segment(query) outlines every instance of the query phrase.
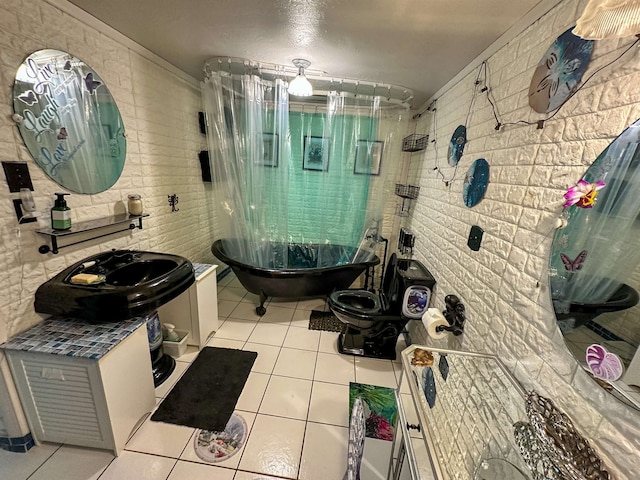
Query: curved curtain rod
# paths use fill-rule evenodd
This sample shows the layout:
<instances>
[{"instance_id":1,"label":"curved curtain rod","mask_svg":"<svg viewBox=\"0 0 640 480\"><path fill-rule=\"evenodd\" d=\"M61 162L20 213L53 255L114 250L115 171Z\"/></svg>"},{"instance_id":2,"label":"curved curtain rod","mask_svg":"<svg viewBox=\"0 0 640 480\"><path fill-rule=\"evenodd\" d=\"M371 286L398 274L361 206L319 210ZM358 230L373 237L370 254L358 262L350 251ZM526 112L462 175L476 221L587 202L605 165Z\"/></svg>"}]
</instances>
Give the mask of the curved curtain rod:
<instances>
[{"instance_id":1,"label":"curved curtain rod","mask_svg":"<svg viewBox=\"0 0 640 480\"><path fill-rule=\"evenodd\" d=\"M341 90L345 87L353 87L353 95L377 96L386 98L394 103L408 104L413 98L413 91L404 87L390 84L331 77L327 76L326 72L310 69L304 69L305 77L319 84L317 89L323 96L327 92ZM295 77L298 73L298 69L294 66L286 66L260 62L234 57L213 57L205 62L203 69L206 77L213 72L223 72L231 74L257 74L268 79Z\"/></svg>"}]
</instances>

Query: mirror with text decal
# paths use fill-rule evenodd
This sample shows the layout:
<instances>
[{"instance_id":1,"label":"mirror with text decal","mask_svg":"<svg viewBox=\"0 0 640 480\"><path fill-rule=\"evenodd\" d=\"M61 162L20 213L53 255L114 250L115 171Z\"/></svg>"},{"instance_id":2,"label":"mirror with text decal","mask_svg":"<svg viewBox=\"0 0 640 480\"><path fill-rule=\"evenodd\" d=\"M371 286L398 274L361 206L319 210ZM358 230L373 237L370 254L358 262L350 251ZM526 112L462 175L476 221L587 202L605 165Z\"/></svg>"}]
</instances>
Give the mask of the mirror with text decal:
<instances>
[{"instance_id":1,"label":"mirror with text decal","mask_svg":"<svg viewBox=\"0 0 640 480\"><path fill-rule=\"evenodd\" d=\"M640 120L637 120L617 137L597 158L582 178L566 194L563 215L567 220L565 227L558 230L553 241L549 265L551 297L558 325L571 352L578 361L602 386L627 403L640 409L640 307L639 303L640 279L640 197L637 192L640 188Z\"/></svg>"},{"instance_id":2,"label":"mirror with text decal","mask_svg":"<svg viewBox=\"0 0 640 480\"><path fill-rule=\"evenodd\" d=\"M105 84L96 71L79 59L65 52L50 49L36 51L27 57L17 71L13 91L14 118L25 145L34 160L53 181L73 192L87 194L103 192L115 184L123 170L126 152L126 142L123 122L116 104Z\"/></svg>"}]
</instances>

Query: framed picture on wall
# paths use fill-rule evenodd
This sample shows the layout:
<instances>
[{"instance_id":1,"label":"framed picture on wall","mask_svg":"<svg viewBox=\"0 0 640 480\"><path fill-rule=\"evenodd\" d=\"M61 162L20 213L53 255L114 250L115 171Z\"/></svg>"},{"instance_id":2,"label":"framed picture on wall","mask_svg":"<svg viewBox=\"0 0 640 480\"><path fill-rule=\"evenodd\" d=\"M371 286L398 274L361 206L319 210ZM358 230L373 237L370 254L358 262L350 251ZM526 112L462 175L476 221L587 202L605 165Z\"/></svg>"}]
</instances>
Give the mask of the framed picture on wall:
<instances>
[{"instance_id":1,"label":"framed picture on wall","mask_svg":"<svg viewBox=\"0 0 640 480\"><path fill-rule=\"evenodd\" d=\"M328 169L330 142L329 138L313 136L308 136L304 138L303 161L303 169L308 170L327 171Z\"/></svg>"},{"instance_id":2,"label":"framed picture on wall","mask_svg":"<svg viewBox=\"0 0 640 480\"><path fill-rule=\"evenodd\" d=\"M264 166L269 167L278 167L278 134L268 133L262 133L263 149L263 157L260 159L256 159L255 164Z\"/></svg>"},{"instance_id":3,"label":"framed picture on wall","mask_svg":"<svg viewBox=\"0 0 640 480\"><path fill-rule=\"evenodd\" d=\"M356 153L354 165L354 174L379 175L380 173L380 169L384 143L383 141L359 140L356 149Z\"/></svg>"}]
</instances>

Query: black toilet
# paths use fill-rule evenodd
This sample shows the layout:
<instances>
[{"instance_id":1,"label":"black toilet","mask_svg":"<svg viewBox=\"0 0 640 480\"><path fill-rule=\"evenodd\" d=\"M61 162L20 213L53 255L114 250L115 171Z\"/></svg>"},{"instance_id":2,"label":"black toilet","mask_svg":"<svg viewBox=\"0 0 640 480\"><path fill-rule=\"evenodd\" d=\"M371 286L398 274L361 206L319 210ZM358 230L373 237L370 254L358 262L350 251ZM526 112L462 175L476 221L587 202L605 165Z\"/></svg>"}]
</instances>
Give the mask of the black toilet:
<instances>
[{"instance_id":1,"label":"black toilet","mask_svg":"<svg viewBox=\"0 0 640 480\"><path fill-rule=\"evenodd\" d=\"M431 292L435 284L435 279L423 264L414 259L398 259L395 253L391 255L383 278L381 291L377 294L366 290L351 289L334 292L329 296L329 306L337 318L349 327L347 331L339 335L338 348L340 353L369 357L394 360L396 356L396 346L397 340L408 321L412 319L420 319L430 304Z\"/></svg>"}]
</instances>

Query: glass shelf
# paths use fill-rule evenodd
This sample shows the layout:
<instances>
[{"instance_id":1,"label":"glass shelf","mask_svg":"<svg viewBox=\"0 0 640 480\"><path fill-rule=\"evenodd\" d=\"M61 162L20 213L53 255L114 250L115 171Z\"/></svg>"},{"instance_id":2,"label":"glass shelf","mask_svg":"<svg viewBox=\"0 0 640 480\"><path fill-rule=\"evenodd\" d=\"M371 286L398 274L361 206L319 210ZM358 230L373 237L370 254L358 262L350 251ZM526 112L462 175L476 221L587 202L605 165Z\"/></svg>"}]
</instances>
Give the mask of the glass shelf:
<instances>
[{"instance_id":1,"label":"glass shelf","mask_svg":"<svg viewBox=\"0 0 640 480\"><path fill-rule=\"evenodd\" d=\"M39 252L43 254L50 252L57 254L60 248L64 248L98 238L118 233L129 230L142 229L142 219L149 216L149 214L133 215L126 213L73 224L71 228L66 230L57 230L49 228L36 230L36 232L49 237L51 245L43 245L39 247ZM58 238L68 237L73 235L96 231L91 237L61 246L58 246ZM101 234L98 231L102 228L126 224L125 228Z\"/></svg>"}]
</instances>

